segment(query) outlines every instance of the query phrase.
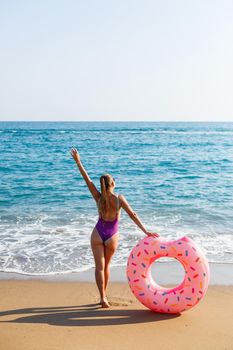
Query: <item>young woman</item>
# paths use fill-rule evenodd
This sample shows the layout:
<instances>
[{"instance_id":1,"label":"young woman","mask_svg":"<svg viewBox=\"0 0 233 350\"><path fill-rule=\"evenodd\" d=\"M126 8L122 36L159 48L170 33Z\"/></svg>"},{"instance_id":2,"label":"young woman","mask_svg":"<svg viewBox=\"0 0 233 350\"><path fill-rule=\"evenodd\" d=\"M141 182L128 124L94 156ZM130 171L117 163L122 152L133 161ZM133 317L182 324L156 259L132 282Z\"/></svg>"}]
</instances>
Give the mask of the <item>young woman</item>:
<instances>
[{"instance_id":1,"label":"young woman","mask_svg":"<svg viewBox=\"0 0 233 350\"><path fill-rule=\"evenodd\" d=\"M109 174L105 174L100 177L101 194L97 189L91 180L81 162L79 152L74 148L71 149L71 154L75 161L81 174L83 177L97 205L99 214L99 219L91 234L91 245L95 262L95 276L97 285L100 295L100 303L104 309L110 306L106 296L106 290L108 283L110 272L110 262L118 244L118 223L119 221L121 208L123 208L129 216L146 235L151 235L156 237L160 236L156 233L148 232L137 215L130 206L123 195L117 195L114 193L115 181L113 177Z\"/></svg>"}]
</instances>

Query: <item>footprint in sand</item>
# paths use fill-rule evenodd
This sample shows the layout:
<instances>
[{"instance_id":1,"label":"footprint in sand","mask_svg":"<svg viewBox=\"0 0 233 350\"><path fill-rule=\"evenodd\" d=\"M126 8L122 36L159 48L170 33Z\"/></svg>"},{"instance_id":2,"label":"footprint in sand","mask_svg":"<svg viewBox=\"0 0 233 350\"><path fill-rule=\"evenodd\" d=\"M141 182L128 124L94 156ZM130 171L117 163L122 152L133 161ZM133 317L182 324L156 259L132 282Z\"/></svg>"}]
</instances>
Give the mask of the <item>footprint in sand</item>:
<instances>
[{"instance_id":1,"label":"footprint in sand","mask_svg":"<svg viewBox=\"0 0 233 350\"><path fill-rule=\"evenodd\" d=\"M128 298L114 297L110 297L109 300L110 305L113 306L128 306L134 302L133 300Z\"/></svg>"}]
</instances>

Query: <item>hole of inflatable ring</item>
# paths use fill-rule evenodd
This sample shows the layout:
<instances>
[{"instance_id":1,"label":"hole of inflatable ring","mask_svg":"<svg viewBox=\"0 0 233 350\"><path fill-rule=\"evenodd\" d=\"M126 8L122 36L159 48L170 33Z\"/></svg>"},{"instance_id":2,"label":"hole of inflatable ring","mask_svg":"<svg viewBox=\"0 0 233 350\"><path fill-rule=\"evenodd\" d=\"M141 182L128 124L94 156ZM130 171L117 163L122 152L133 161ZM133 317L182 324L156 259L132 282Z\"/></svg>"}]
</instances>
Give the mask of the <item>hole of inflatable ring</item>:
<instances>
[{"instance_id":1,"label":"hole of inflatable ring","mask_svg":"<svg viewBox=\"0 0 233 350\"><path fill-rule=\"evenodd\" d=\"M182 283L185 277L185 271L183 266L181 262L174 258L169 257L163 258L165 257L161 257L153 262L150 268L151 268L151 276L155 283L160 286L164 288L167 288L176 287Z\"/></svg>"}]
</instances>

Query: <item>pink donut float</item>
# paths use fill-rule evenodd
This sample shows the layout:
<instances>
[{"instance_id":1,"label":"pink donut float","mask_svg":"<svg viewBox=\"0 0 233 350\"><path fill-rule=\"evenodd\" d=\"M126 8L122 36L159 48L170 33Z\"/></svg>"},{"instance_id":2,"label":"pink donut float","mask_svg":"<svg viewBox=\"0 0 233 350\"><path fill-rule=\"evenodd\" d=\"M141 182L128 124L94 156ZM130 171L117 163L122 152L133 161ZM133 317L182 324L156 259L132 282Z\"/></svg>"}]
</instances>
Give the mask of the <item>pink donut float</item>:
<instances>
[{"instance_id":1,"label":"pink donut float","mask_svg":"<svg viewBox=\"0 0 233 350\"><path fill-rule=\"evenodd\" d=\"M161 237L157 238L150 236L139 241L130 254L127 265L127 272L128 282L131 289L136 298L144 305L151 310L162 313L180 313L193 307L203 298L207 290L209 282L209 264L204 254L191 239L185 236L179 239L171 241L167 241ZM185 276L181 284L173 288L166 288L156 284L151 275L151 267L152 263L161 257L171 257L176 259L183 265L185 272Z\"/></svg>"}]
</instances>

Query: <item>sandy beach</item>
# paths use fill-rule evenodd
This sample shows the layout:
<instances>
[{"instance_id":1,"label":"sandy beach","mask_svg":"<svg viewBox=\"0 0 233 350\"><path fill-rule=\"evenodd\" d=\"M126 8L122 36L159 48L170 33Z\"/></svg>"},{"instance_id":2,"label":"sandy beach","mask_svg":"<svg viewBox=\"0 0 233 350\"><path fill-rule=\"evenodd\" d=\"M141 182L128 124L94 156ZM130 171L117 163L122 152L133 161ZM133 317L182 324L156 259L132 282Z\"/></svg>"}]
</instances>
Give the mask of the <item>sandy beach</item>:
<instances>
[{"instance_id":1,"label":"sandy beach","mask_svg":"<svg viewBox=\"0 0 233 350\"><path fill-rule=\"evenodd\" d=\"M50 281L35 279L20 280L6 279L0 281L0 293L1 305L0 320L1 324L0 331L0 349L7 350L23 350L80 349L84 350L89 349L156 349L222 349L229 350L233 348L232 318L233 314L233 286L210 285L205 297L196 307L179 315L169 315L154 313L148 310L135 299L126 282L110 282L108 294L111 305L111 309L101 309L98 303L98 295L95 283L91 282L57 281Z\"/></svg>"}]
</instances>

